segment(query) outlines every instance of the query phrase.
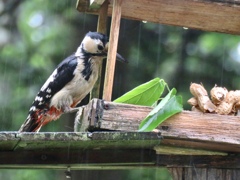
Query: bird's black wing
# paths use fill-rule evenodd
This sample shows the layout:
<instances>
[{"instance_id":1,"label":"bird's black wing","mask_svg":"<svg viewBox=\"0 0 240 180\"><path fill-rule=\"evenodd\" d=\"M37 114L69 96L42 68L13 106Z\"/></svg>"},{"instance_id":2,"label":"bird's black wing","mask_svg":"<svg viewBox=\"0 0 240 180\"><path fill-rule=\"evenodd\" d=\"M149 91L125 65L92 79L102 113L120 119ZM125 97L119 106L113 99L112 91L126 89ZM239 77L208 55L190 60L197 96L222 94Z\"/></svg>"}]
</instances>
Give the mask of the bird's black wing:
<instances>
[{"instance_id":1,"label":"bird's black wing","mask_svg":"<svg viewBox=\"0 0 240 180\"><path fill-rule=\"evenodd\" d=\"M34 102L33 102L32 106L35 106L37 109L46 108L46 104L48 104L53 96L59 91L68 83L73 79L74 75L74 70L76 69L77 63L77 57L74 55L72 55L62 61L57 67L51 75L47 80L40 90L36 97Z\"/></svg>"}]
</instances>

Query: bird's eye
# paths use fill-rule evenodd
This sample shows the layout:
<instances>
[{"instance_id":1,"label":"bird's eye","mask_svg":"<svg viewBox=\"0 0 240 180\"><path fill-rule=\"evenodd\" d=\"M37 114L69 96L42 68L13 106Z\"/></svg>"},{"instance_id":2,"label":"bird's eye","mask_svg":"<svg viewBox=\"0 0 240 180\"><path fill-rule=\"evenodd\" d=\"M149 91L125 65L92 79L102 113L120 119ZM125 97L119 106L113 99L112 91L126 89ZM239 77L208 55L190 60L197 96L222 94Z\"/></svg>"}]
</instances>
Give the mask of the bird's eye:
<instances>
[{"instance_id":1,"label":"bird's eye","mask_svg":"<svg viewBox=\"0 0 240 180\"><path fill-rule=\"evenodd\" d=\"M104 49L103 46L99 45L98 44L98 49L101 51Z\"/></svg>"}]
</instances>

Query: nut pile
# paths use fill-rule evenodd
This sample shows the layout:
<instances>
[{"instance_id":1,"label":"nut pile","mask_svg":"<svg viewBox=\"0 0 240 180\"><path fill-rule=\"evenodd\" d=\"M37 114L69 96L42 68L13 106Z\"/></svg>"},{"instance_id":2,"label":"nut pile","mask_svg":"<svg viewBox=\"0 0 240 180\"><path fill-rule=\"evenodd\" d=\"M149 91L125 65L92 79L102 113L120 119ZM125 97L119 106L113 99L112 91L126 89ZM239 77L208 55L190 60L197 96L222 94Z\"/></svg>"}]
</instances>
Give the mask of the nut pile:
<instances>
[{"instance_id":1,"label":"nut pile","mask_svg":"<svg viewBox=\"0 0 240 180\"><path fill-rule=\"evenodd\" d=\"M190 98L188 101L189 104L192 105L192 110L194 111L198 111L210 113L215 113L223 115L236 115L236 114L240 108L240 90L232 91L233 90L229 91L225 88L223 87L218 87L216 86L211 89L210 93L211 99L209 97L207 92L204 87L200 84L192 83L190 86L190 91L194 97Z\"/></svg>"}]
</instances>

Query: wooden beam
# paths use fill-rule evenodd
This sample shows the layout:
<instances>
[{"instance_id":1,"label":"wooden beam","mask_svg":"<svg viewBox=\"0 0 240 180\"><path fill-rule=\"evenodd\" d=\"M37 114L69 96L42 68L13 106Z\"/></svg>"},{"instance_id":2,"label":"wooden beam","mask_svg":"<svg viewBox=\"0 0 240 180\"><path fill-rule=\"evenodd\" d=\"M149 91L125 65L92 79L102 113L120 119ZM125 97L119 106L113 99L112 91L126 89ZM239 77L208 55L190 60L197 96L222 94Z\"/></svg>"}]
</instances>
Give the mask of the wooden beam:
<instances>
[{"instance_id":1,"label":"wooden beam","mask_svg":"<svg viewBox=\"0 0 240 180\"><path fill-rule=\"evenodd\" d=\"M111 23L110 36L108 51L107 63L106 67L105 82L104 81L103 99L104 99L111 102L113 84L115 68L116 59L117 49L118 39L119 35L120 21L121 17L122 1L124 0L113 0L112 19Z\"/></svg>"},{"instance_id":2,"label":"wooden beam","mask_svg":"<svg viewBox=\"0 0 240 180\"><path fill-rule=\"evenodd\" d=\"M132 167L141 165L143 166L154 165L156 152L153 149L153 147L160 144L161 137L156 133L119 132L107 132L79 133L67 132L45 133L29 133L7 132L0 132L0 145L1 149L0 158L0 168L45 168L62 168L67 166L92 169L88 166L98 167L99 168L103 166L116 166L115 169L120 168L126 168L131 165Z\"/></svg>"},{"instance_id":3,"label":"wooden beam","mask_svg":"<svg viewBox=\"0 0 240 180\"><path fill-rule=\"evenodd\" d=\"M77 150L67 149L38 149L30 150L6 151L2 151L0 155L0 168L17 168L24 169L22 168L33 169L37 168L52 169L67 169L67 167L71 167L72 170L81 169L90 170L97 169L101 170L106 169L106 170L123 169L132 169L142 167L149 167L153 168L162 167L183 167L206 168L221 168L234 169L239 171L240 167L239 163L240 157L236 156L203 156L169 155L156 155L153 150L145 149L123 149L111 148L109 149L81 149Z\"/></svg>"},{"instance_id":4,"label":"wooden beam","mask_svg":"<svg viewBox=\"0 0 240 180\"><path fill-rule=\"evenodd\" d=\"M86 132L80 132L76 133L72 132L60 132L52 133L48 132L44 133L29 133L7 132L0 132L0 151L20 151L45 150L45 151L53 149L73 150L100 149L111 149L112 147L120 149L153 149L153 147L160 144L161 136L156 133L151 133L123 132L92 132L94 133Z\"/></svg>"},{"instance_id":5,"label":"wooden beam","mask_svg":"<svg viewBox=\"0 0 240 180\"><path fill-rule=\"evenodd\" d=\"M134 20L145 21L162 24L178 26L185 27L207 31L219 32L240 35L240 0L228 1L230 0L177 0L179 1L170 0L166 1L166 0L130 0L124 2L122 6L122 17L125 18ZM93 14L97 14L98 10L89 9L88 5L88 0L79 0L77 4L77 9L81 12ZM112 1L111 1L108 11L108 15L112 15Z\"/></svg>"},{"instance_id":6,"label":"wooden beam","mask_svg":"<svg viewBox=\"0 0 240 180\"><path fill-rule=\"evenodd\" d=\"M108 5L109 4L108 0L106 0L102 5L100 9L99 8L98 23L97 28L97 32L101 33L106 34L107 30L107 21L108 15L107 17ZM90 100L94 98L100 98L100 88L102 76L102 62L100 62L99 68L99 72L98 79L93 88L90 94Z\"/></svg>"},{"instance_id":7,"label":"wooden beam","mask_svg":"<svg viewBox=\"0 0 240 180\"><path fill-rule=\"evenodd\" d=\"M33 169L37 168L54 169L67 169L68 165L73 169L85 169L89 170L94 169L124 169L135 168L140 166L144 166L148 167L150 166L155 167L155 153L153 150L135 149L118 149L114 148L106 149L86 149L72 150L67 148L65 149L32 150L30 151L13 151L1 152L0 157L0 168L21 168Z\"/></svg>"},{"instance_id":8,"label":"wooden beam","mask_svg":"<svg viewBox=\"0 0 240 180\"><path fill-rule=\"evenodd\" d=\"M90 8L97 8L101 7L101 6L104 2L106 0L90 0Z\"/></svg>"},{"instance_id":9,"label":"wooden beam","mask_svg":"<svg viewBox=\"0 0 240 180\"><path fill-rule=\"evenodd\" d=\"M99 10L98 21L97 28L97 32L101 33L106 34L107 30L107 19L108 15L107 14L108 8L108 4L109 4L108 0L105 0L102 5L100 9Z\"/></svg>"},{"instance_id":10,"label":"wooden beam","mask_svg":"<svg viewBox=\"0 0 240 180\"><path fill-rule=\"evenodd\" d=\"M240 164L239 163L240 157L234 156L215 156L203 155L197 156L177 155L158 155L157 165L161 166L172 167L187 167L189 164L189 167L213 168L220 168L226 166L224 167L226 168L234 168L238 169L240 168Z\"/></svg>"},{"instance_id":11,"label":"wooden beam","mask_svg":"<svg viewBox=\"0 0 240 180\"><path fill-rule=\"evenodd\" d=\"M184 111L173 116L164 122L157 128L163 137L161 144L177 147L182 147L217 151L228 152L240 152L240 131L239 133L240 125L240 116L227 116L221 115ZM94 99L85 107L84 112L79 120L79 121L86 126L77 128L82 130L87 129L104 129L126 131L137 131L140 123L152 109L151 107L139 106L109 102L96 99Z\"/></svg>"},{"instance_id":12,"label":"wooden beam","mask_svg":"<svg viewBox=\"0 0 240 180\"><path fill-rule=\"evenodd\" d=\"M231 169L207 168L197 168L193 167L185 168L180 167L176 168L168 168L168 169L172 176L172 179L177 180L196 180L200 179L205 180L217 180L215 179L222 180L231 180L238 179L240 175L240 171L239 169L235 169L229 170Z\"/></svg>"}]
</instances>

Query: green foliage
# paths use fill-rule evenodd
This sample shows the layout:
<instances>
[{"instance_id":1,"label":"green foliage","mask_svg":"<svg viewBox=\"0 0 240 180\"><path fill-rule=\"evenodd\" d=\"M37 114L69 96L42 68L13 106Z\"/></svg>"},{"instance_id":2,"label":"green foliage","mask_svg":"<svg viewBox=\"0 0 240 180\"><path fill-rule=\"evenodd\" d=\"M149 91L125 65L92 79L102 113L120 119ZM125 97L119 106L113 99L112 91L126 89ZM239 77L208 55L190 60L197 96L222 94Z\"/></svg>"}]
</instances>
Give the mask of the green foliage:
<instances>
[{"instance_id":1,"label":"green foliage","mask_svg":"<svg viewBox=\"0 0 240 180\"><path fill-rule=\"evenodd\" d=\"M177 113L182 111L182 97L180 96L176 96L177 91L174 87L160 102L149 114L141 123L139 127L139 131L151 131L155 128L161 123L168 118ZM156 78L148 82L138 86L132 90L123 95L114 101L115 102L121 103L125 103L137 105L153 106L158 101L162 94L167 84L164 80L159 78Z\"/></svg>"},{"instance_id":2,"label":"green foliage","mask_svg":"<svg viewBox=\"0 0 240 180\"><path fill-rule=\"evenodd\" d=\"M40 87L58 64L68 55L75 51L81 40L80 36L78 40L75 35L79 36L79 30L75 29L76 24L72 23L78 18L79 13L74 9L75 5L74 1L45 2L41 0L37 0L33 1L21 1L17 7L14 3L6 3L6 8L10 8L11 6L15 7L14 11L3 15L3 17L8 17L9 23L5 27L9 33L9 42L0 49L0 69L1 73L0 80L0 92L3 96L0 96L1 111L0 116L1 123L0 130L18 130L21 124L25 119L31 104ZM0 31L2 29L0 21ZM1 46L1 37L0 39L0 48Z\"/></svg>"},{"instance_id":3,"label":"green foliage","mask_svg":"<svg viewBox=\"0 0 240 180\"><path fill-rule=\"evenodd\" d=\"M141 168L137 169L129 170L127 174L126 172L122 179L131 180L138 180L136 179L143 180L172 180L171 174L170 173L167 168L157 168L153 169L147 168Z\"/></svg>"},{"instance_id":4,"label":"green foliage","mask_svg":"<svg viewBox=\"0 0 240 180\"><path fill-rule=\"evenodd\" d=\"M182 111L183 110L182 105L182 97L180 96L176 96L176 89L172 89L168 94L168 95L163 98L160 102L148 115L141 123L139 127L139 131L151 131L154 129L165 120L173 115Z\"/></svg>"},{"instance_id":5,"label":"green foliage","mask_svg":"<svg viewBox=\"0 0 240 180\"><path fill-rule=\"evenodd\" d=\"M0 179L13 180L29 180L27 179L35 180L54 179L58 179L58 173L57 173L52 170L15 170L10 170L2 169L0 172Z\"/></svg>"},{"instance_id":6,"label":"green foliage","mask_svg":"<svg viewBox=\"0 0 240 180\"><path fill-rule=\"evenodd\" d=\"M119 103L123 103L139 105L151 106L155 104L159 99L163 92L166 84L163 79L157 78L154 79L137 87L123 95L115 100L113 101Z\"/></svg>"}]
</instances>

